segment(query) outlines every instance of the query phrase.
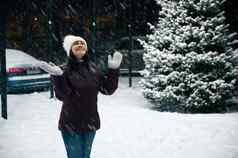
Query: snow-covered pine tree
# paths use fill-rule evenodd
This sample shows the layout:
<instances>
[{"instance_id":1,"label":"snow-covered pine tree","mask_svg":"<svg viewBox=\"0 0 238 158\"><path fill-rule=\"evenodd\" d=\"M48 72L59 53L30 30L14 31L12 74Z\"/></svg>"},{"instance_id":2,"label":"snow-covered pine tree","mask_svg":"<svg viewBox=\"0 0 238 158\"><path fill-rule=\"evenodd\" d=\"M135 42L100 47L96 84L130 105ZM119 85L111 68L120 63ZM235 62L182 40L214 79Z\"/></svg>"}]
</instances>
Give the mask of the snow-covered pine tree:
<instances>
[{"instance_id":1,"label":"snow-covered pine tree","mask_svg":"<svg viewBox=\"0 0 238 158\"><path fill-rule=\"evenodd\" d=\"M158 110L167 111L192 112L223 112L227 110L227 101L232 98L237 90L238 67L231 61L233 57L233 50L229 45L234 34L229 34L225 20L223 6L224 0L158 0L158 4L162 7L157 25L151 27L153 33L148 36L148 41L142 43L146 52L143 57L146 65L145 70L142 72L143 78L141 82L143 86L143 95L152 102Z\"/></svg>"}]
</instances>

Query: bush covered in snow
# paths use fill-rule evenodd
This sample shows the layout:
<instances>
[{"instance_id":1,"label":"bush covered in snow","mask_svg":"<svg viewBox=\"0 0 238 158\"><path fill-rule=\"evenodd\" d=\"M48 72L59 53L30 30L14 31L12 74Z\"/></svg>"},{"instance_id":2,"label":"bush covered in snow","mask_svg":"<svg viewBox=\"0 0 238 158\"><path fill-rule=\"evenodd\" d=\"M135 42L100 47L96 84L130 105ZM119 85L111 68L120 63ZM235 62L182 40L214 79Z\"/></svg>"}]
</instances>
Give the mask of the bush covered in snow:
<instances>
[{"instance_id":1,"label":"bush covered in snow","mask_svg":"<svg viewBox=\"0 0 238 158\"><path fill-rule=\"evenodd\" d=\"M153 32L151 35L148 35L148 42L141 41L146 51L143 58L146 66L143 72L143 78L141 82L143 86L143 92L144 96L154 103L155 107L160 110L165 111L194 112L225 112L228 107L227 100L229 100L237 94L238 76L238 68L232 60L234 57L234 51L229 44L233 42L232 38L235 34L229 34L225 21L224 12L222 7L224 0L179 0L175 1L159 0L158 2L162 7L158 24L154 26L150 26Z\"/></svg>"}]
</instances>

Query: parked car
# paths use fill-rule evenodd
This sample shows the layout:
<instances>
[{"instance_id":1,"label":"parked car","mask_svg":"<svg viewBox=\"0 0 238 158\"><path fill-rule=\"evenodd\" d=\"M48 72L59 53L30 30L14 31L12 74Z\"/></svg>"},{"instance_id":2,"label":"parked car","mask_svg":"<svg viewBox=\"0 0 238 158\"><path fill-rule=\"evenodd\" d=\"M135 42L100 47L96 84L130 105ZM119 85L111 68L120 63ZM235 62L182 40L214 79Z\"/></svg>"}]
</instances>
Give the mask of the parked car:
<instances>
[{"instance_id":1,"label":"parked car","mask_svg":"<svg viewBox=\"0 0 238 158\"><path fill-rule=\"evenodd\" d=\"M49 88L51 83L49 74L48 74L38 67L37 68L37 63L40 61L35 58L27 54L22 51L13 49L6 49L6 61L7 81L7 92L10 93L16 93L31 92L40 90L44 90Z\"/></svg>"},{"instance_id":2,"label":"parked car","mask_svg":"<svg viewBox=\"0 0 238 158\"><path fill-rule=\"evenodd\" d=\"M143 55L145 52L145 50L143 48L143 47L138 40L138 39L142 40L146 40L146 37L144 36L132 36L132 73L135 74L139 74L139 71L143 70L145 66L143 59ZM129 65L130 61L129 56L130 40L129 37L122 37L117 41L114 48L123 54L123 59L120 70L121 74L128 74Z\"/></svg>"}]
</instances>

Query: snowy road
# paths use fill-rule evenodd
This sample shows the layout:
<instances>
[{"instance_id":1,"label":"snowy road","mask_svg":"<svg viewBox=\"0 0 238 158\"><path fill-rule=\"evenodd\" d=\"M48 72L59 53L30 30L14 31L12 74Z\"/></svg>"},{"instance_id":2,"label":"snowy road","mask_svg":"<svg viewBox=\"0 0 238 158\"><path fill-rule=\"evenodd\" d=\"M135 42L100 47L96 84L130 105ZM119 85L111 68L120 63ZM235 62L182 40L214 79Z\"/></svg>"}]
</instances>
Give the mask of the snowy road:
<instances>
[{"instance_id":1,"label":"snowy road","mask_svg":"<svg viewBox=\"0 0 238 158\"><path fill-rule=\"evenodd\" d=\"M127 79L121 77L118 91L112 96L99 96L99 112L101 117L102 127L97 133L93 147L92 158L192 158L238 158L238 113L228 114L199 114L193 115L189 114L167 113L156 112L148 109L149 104L142 96L138 86L129 89L127 85ZM51 157L62 158L66 158L64 147L59 131L57 129L58 117L61 107L60 102L53 99L49 100L49 92L38 93L22 95L10 95L8 98L9 106L8 104L9 120L0 119L0 158L47 158Z\"/></svg>"}]
</instances>

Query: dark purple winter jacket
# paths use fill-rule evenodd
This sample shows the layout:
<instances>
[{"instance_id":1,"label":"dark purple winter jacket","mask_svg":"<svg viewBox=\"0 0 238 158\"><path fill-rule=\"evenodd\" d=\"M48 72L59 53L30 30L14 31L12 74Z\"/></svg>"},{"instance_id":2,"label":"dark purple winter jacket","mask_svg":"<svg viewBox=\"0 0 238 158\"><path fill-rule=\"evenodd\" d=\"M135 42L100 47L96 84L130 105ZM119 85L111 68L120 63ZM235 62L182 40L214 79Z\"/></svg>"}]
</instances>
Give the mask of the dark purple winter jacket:
<instances>
[{"instance_id":1,"label":"dark purple winter jacket","mask_svg":"<svg viewBox=\"0 0 238 158\"><path fill-rule=\"evenodd\" d=\"M96 65L92 63L88 62L78 62L72 66L73 65L68 64L62 68L64 72L62 76L51 76L52 81L56 97L63 102L58 126L59 130L73 132L85 132L100 129L100 120L98 112L97 103L97 97L99 91L106 95L111 95L116 90L118 86L119 70L109 69L106 75L102 75Z\"/></svg>"}]
</instances>

